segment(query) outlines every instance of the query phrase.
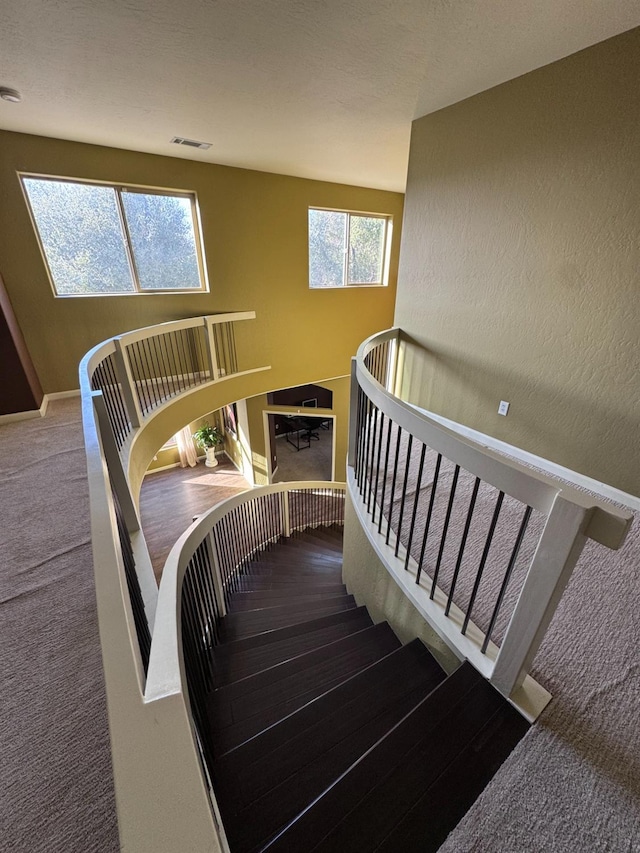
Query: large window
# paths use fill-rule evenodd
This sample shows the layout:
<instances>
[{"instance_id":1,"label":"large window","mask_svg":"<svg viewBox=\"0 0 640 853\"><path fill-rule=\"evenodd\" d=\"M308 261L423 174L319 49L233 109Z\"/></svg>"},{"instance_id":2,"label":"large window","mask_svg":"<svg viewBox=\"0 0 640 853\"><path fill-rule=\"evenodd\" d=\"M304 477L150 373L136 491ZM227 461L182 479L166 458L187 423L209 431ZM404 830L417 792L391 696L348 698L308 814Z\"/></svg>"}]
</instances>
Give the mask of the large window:
<instances>
[{"instance_id":1,"label":"large window","mask_svg":"<svg viewBox=\"0 0 640 853\"><path fill-rule=\"evenodd\" d=\"M21 174L22 183L55 293L59 296L79 296L202 291L206 289L205 267L199 229L195 194L190 193L95 183Z\"/></svg>"},{"instance_id":2,"label":"large window","mask_svg":"<svg viewBox=\"0 0 640 853\"><path fill-rule=\"evenodd\" d=\"M387 285L389 247L391 235L391 216L309 208L309 283L311 288L325 288L353 286Z\"/></svg>"}]
</instances>

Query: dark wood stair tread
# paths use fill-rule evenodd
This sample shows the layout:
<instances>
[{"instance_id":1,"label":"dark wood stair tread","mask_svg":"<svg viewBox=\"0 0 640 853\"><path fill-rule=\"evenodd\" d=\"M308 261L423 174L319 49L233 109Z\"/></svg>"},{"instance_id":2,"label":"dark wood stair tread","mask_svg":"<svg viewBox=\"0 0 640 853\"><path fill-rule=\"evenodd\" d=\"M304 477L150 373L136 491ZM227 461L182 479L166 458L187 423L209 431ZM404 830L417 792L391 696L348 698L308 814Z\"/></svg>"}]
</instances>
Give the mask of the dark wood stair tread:
<instances>
[{"instance_id":1,"label":"dark wood stair tread","mask_svg":"<svg viewBox=\"0 0 640 853\"><path fill-rule=\"evenodd\" d=\"M323 685L335 682L337 678L344 679L358 669L373 662L399 646L399 641L386 623L380 623L276 665L253 675L215 690L208 698L207 707L210 720L215 728L223 728L257 715L280 703L295 699L298 695L307 695L311 689L318 695L326 689Z\"/></svg>"},{"instance_id":2,"label":"dark wood stair tread","mask_svg":"<svg viewBox=\"0 0 640 853\"><path fill-rule=\"evenodd\" d=\"M481 732L480 737L459 754L437 781L394 828L380 847L376 848L381 853L396 853L399 849L406 853L435 853L443 843L452 828L456 826L527 731L530 726L521 715L506 704L500 708Z\"/></svg>"},{"instance_id":3,"label":"dark wood stair tread","mask_svg":"<svg viewBox=\"0 0 640 853\"><path fill-rule=\"evenodd\" d=\"M406 655L402 658L402 648L384 658L395 658L394 667L388 671L386 677L379 673L374 687L342 702L332 713L324 713L317 707L315 723L250 764L242 766L242 748L227 755L216 767L216 787L225 825L234 850L249 850L295 816L401 719L444 678L444 673L437 665L429 666L428 658ZM337 694L344 692L341 685L331 691Z\"/></svg>"},{"instance_id":4,"label":"dark wood stair tread","mask_svg":"<svg viewBox=\"0 0 640 853\"><path fill-rule=\"evenodd\" d=\"M339 593L344 591L344 584L341 583L341 579L329 578L320 580L312 578L279 577L275 575L267 577L260 577L244 578L236 583L234 589L240 592L266 590L287 590L294 589L299 590L318 589L328 594L332 592Z\"/></svg>"},{"instance_id":5,"label":"dark wood stair tread","mask_svg":"<svg viewBox=\"0 0 640 853\"><path fill-rule=\"evenodd\" d=\"M237 654L250 649L266 648L270 644L294 637L353 619L357 618L358 614L367 613L365 606L342 611L308 620L300 621L284 627L270 630L233 641L227 642L216 647L214 651L214 660L230 660Z\"/></svg>"},{"instance_id":6,"label":"dark wood stair tread","mask_svg":"<svg viewBox=\"0 0 640 853\"><path fill-rule=\"evenodd\" d=\"M307 689L293 696L283 697L281 701L264 708L258 713L225 727L217 727L214 720L210 720L214 753L219 756L246 742L340 683L385 655L389 650L375 648L366 648L351 654L347 660L340 661L337 670L322 673L322 678L311 679Z\"/></svg>"},{"instance_id":7,"label":"dark wood stair tread","mask_svg":"<svg viewBox=\"0 0 640 853\"><path fill-rule=\"evenodd\" d=\"M303 849L323 852L348 850L357 853L376 850L406 813L420 800L462 750L481 733L487 722L507 702L468 664L463 664L358 761L310 807L262 849L273 852L296 849L303 839ZM309 846L308 838L315 838L315 846Z\"/></svg>"},{"instance_id":8,"label":"dark wood stair tread","mask_svg":"<svg viewBox=\"0 0 640 853\"><path fill-rule=\"evenodd\" d=\"M292 597L306 597L327 594L323 587L310 586L306 589L303 587L294 591L286 589L266 590L261 590L243 589L233 593L231 603L234 607L238 602L261 601L266 601L278 599L283 599L283 604ZM346 593L346 588L344 584L336 585L337 589L335 594Z\"/></svg>"},{"instance_id":9,"label":"dark wood stair tread","mask_svg":"<svg viewBox=\"0 0 640 853\"><path fill-rule=\"evenodd\" d=\"M208 698L207 713L214 756L211 774L232 853L344 853L427 853L436 851L529 727L522 717L466 662L448 677L418 639L402 647L386 622L375 626L364 607L358 607L342 582L342 528L319 526L284 538L260 554L229 584L227 616L222 620L212 662L215 688Z\"/></svg>"},{"instance_id":10,"label":"dark wood stair tread","mask_svg":"<svg viewBox=\"0 0 640 853\"><path fill-rule=\"evenodd\" d=\"M310 617L326 615L344 610L355 609L356 605L352 596L343 596L325 597L312 604L301 606L296 605L275 607L256 611L233 613L229 614L221 620L220 634L224 642L263 632L272 628L278 628L304 621L305 614Z\"/></svg>"},{"instance_id":11,"label":"dark wood stair tread","mask_svg":"<svg viewBox=\"0 0 640 853\"><path fill-rule=\"evenodd\" d=\"M214 678L216 687L241 679L305 652L361 630L373 624L365 607L340 612L336 615L344 615L346 618L313 630L309 630L243 650L237 649L234 654L225 656L214 653ZM314 622L323 622L334 617L324 617ZM289 629L279 629L285 632Z\"/></svg>"},{"instance_id":12,"label":"dark wood stair tread","mask_svg":"<svg viewBox=\"0 0 640 853\"><path fill-rule=\"evenodd\" d=\"M445 676L441 668L420 640L415 640L402 647L398 648L374 663L356 673L336 687L331 689L249 741L222 757L221 766L226 762L238 769L245 767L271 753L317 724L318 719L324 719L342 708L348 703L373 691L383 689L388 680L395 677L404 678L406 673L416 668L432 670L434 679L440 681Z\"/></svg>"}]
</instances>

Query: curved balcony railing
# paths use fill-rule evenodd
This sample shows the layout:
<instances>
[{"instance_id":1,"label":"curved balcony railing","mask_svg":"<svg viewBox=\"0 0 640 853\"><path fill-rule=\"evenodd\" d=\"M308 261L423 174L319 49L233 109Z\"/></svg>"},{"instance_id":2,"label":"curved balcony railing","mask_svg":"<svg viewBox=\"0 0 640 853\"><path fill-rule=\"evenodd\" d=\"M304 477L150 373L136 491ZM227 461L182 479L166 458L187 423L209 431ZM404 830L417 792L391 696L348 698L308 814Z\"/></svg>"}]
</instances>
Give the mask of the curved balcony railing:
<instances>
[{"instance_id":1,"label":"curved balcony railing","mask_svg":"<svg viewBox=\"0 0 640 853\"><path fill-rule=\"evenodd\" d=\"M588 537L610 548L620 548L631 522L632 514L476 444L442 425L396 396L403 384L403 342L401 330L391 329L363 342L353 363L348 476L348 487L362 524L380 558L427 621L459 657L467 659L533 720L551 697L527 673Z\"/></svg>"},{"instance_id":2,"label":"curved balcony railing","mask_svg":"<svg viewBox=\"0 0 640 853\"><path fill-rule=\"evenodd\" d=\"M157 595L157 589L126 474L128 459L133 440L153 416L177 398L202 387L267 368L241 370L235 344L234 323L255 318L255 312L237 312L174 321L125 333L99 344L85 356L80 367L81 394L85 403L85 430L95 431L106 463L107 475L99 489L106 490L113 512L110 529L113 540L119 548L119 559L128 592L131 619L138 641L141 668L144 676L147 670Z\"/></svg>"},{"instance_id":3,"label":"curved balcony railing","mask_svg":"<svg viewBox=\"0 0 640 853\"><path fill-rule=\"evenodd\" d=\"M123 847L144 853L164 849L181 849L184 842L194 851L224 850L224 842L203 777L203 761L193 736L193 719L181 693L163 689L155 679L150 689L147 676L151 660L158 660L153 646L166 641L163 631L157 631L156 608L159 595L128 475L136 442L150 422L179 400L204 390L208 401L219 400L216 408L240 397L233 388L236 379L268 368L243 369L235 346L234 323L256 317L252 311L180 320L130 332L101 343L87 354L80 365L80 383L89 487L94 569L109 714L121 841ZM218 393L210 395L207 390L223 382ZM194 397L193 409L203 402ZM163 429L172 421L169 412Z\"/></svg>"},{"instance_id":4,"label":"curved balcony railing","mask_svg":"<svg viewBox=\"0 0 640 853\"><path fill-rule=\"evenodd\" d=\"M163 571L145 697L148 703L173 695L184 704L185 712L193 721L195 742L201 754L206 777L213 766L214 746L211 742L206 711L207 697L213 687L213 651L218 644L218 623L226 613L228 598L262 552L297 530L344 523L344 484L321 481L302 481L254 488L223 501L199 517L177 542L168 557ZM213 803L216 798L210 788Z\"/></svg>"}]
</instances>

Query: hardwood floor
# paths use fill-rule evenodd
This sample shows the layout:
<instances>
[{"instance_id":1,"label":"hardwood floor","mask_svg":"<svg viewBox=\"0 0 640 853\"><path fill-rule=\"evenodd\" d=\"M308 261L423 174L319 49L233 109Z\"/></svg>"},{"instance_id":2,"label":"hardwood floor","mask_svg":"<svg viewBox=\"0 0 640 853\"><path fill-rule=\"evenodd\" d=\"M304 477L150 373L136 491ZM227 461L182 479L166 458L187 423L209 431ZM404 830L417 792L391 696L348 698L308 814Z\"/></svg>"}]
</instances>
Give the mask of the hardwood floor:
<instances>
[{"instance_id":1,"label":"hardwood floor","mask_svg":"<svg viewBox=\"0 0 640 853\"><path fill-rule=\"evenodd\" d=\"M165 560L176 541L193 520L194 516L205 511L218 502L250 487L248 482L229 460L223 457L216 468L206 468L202 460L195 468L174 468L146 475L142 485L140 499L140 510L143 529L151 557L155 575L159 583Z\"/></svg>"}]
</instances>

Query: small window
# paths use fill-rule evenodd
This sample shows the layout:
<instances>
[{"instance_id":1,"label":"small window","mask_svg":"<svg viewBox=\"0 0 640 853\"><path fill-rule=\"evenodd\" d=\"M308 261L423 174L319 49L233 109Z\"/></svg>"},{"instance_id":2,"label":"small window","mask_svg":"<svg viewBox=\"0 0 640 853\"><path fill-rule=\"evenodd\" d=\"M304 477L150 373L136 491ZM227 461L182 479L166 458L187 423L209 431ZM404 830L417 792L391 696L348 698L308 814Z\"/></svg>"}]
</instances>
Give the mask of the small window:
<instances>
[{"instance_id":1,"label":"small window","mask_svg":"<svg viewBox=\"0 0 640 853\"><path fill-rule=\"evenodd\" d=\"M78 296L205 291L206 285L195 194L115 185L72 181L58 178L20 175L36 231L54 290L57 296Z\"/></svg>"},{"instance_id":2,"label":"small window","mask_svg":"<svg viewBox=\"0 0 640 853\"><path fill-rule=\"evenodd\" d=\"M309 208L309 283L311 288L327 288L351 286L378 286L387 284L389 247L391 235L391 217L380 214L369 214Z\"/></svg>"}]
</instances>

